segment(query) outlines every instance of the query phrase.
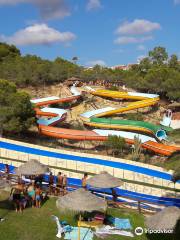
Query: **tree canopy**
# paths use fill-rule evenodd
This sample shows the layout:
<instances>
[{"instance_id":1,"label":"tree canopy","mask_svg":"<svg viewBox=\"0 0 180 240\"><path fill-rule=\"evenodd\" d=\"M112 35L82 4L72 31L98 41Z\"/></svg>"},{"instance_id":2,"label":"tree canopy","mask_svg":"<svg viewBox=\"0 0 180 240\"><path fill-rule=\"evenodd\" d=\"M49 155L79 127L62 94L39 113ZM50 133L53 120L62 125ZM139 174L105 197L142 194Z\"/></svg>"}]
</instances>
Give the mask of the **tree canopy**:
<instances>
[{"instance_id":1,"label":"tree canopy","mask_svg":"<svg viewBox=\"0 0 180 240\"><path fill-rule=\"evenodd\" d=\"M77 77L86 82L88 82L96 80L106 82L111 84L118 83L118 85L124 85L138 91L142 91L154 93L154 92L173 100L180 101L180 65L178 58L174 53L169 57L166 49L160 46L156 47L152 50L149 53L139 64L135 64L127 70L117 69L113 69L97 65L89 69L77 65L78 56L72 57L72 61L68 61L60 57L57 58L53 61L43 59L35 55L31 55L21 56L20 51L15 46L2 43L0 43L0 78L9 80L13 82L18 86L29 86L27 85L42 87L40 86L45 85L63 82L68 78Z\"/></svg>"},{"instance_id":2,"label":"tree canopy","mask_svg":"<svg viewBox=\"0 0 180 240\"><path fill-rule=\"evenodd\" d=\"M113 156L115 152L120 153L122 153L124 148L126 144L125 139L119 136L111 135L109 135L107 140L106 142L106 146L112 150L113 152Z\"/></svg>"},{"instance_id":3,"label":"tree canopy","mask_svg":"<svg viewBox=\"0 0 180 240\"><path fill-rule=\"evenodd\" d=\"M0 43L0 61L2 61L9 57L13 57L20 56L20 52L19 49L18 49L13 45L9 45L5 43Z\"/></svg>"},{"instance_id":4,"label":"tree canopy","mask_svg":"<svg viewBox=\"0 0 180 240\"><path fill-rule=\"evenodd\" d=\"M4 80L0 80L0 127L1 134L2 136L3 132L12 133L20 133L26 131L34 122L35 118L35 114L33 110L33 108L31 104L29 95L26 93L22 91L17 91L16 86L12 83L8 81Z\"/></svg>"}]
</instances>

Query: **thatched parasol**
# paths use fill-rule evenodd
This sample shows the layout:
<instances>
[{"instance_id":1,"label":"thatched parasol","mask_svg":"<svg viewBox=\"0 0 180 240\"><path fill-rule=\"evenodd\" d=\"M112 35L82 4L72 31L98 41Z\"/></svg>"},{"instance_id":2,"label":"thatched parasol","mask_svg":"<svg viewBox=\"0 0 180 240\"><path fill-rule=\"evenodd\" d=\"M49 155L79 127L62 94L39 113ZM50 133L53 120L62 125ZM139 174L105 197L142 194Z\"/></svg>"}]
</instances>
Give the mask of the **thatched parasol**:
<instances>
[{"instance_id":1,"label":"thatched parasol","mask_svg":"<svg viewBox=\"0 0 180 240\"><path fill-rule=\"evenodd\" d=\"M105 211L107 207L107 204L105 200L101 199L94 195L84 189L80 188L80 189L74 191L64 196L59 198L56 202L56 207L62 211L63 211L67 210L77 212L84 212L101 211ZM80 240L80 227L78 227L78 240ZM81 221L81 216L80 214L79 221Z\"/></svg>"},{"instance_id":2,"label":"thatched parasol","mask_svg":"<svg viewBox=\"0 0 180 240\"><path fill-rule=\"evenodd\" d=\"M10 187L10 185L6 180L2 179L0 179L0 190L3 190Z\"/></svg>"},{"instance_id":3,"label":"thatched parasol","mask_svg":"<svg viewBox=\"0 0 180 240\"><path fill-rule=\"evenodd\" d=\"M93 187L98 188L113 188L118 187L124 184L123 183L120 179L119 179L113 176L106 172L101 172L101 173L96 175L92 177L87 180L87 184L88 184Z\"/></svg>"},{"instance_id":4,"label":"thatched parasol","mask_svg":"<svg viewBox=\"0 0 180 240\"><path fill-rule=\"evenodd\" d=\"M25 163L16 169L15 172L16 175L37 175L46 174L44 173L49 172L49 168L45 165L36 160L29 160L29 161Z\"/></svg>"},{"instance_id":5,"label":"thatched parasol","mask_svg":"<svg viewBox=\"0 0 180 240\"><path fill-rule=\"evenodd\" d=\"M179 102L175 102L173 103L168 105L168 108L180 108L180 103Z\"/></svg>"},{"instance_id":6,"label":"thatched parasol","mask_svg":"<svg viewBox=\"0 0 180 240\"><path fill-rule=\"evenodd\" d=\"M163 230L165 229L170 230L175 228L178 221L179 219L180 221L180 209L176 207L172 206L173 207L167 207L161 211L157 213L151 217L147 218L145 221L147 227L152 230Z\"/></svg>"},{"instance_id":7,"label":"thatched parasol","mask_svg":"<svg viewBox=\"0 0 180 240\"><path fill-rule=\"evenodd\" d=\"M84 189L80 188L80 189L74 191L64 196L59 198L56 202L57 209L58 208L62 210L68 210L76 212L85 212L85 211L89 212L101 210L101 211L105 211L107 206L107 205L106 201L92 194Z\"/></svg>"},{"instance_id":8,"label":"thatched parasol","mask_svg":"<svg viewBox=\"0 0 180 240\"><path fill-rule=\"evenodd\" d=\"M81 79L77 77L71 77L66 80L67 81L79 81Z\"/></svg>"}]
</instances>

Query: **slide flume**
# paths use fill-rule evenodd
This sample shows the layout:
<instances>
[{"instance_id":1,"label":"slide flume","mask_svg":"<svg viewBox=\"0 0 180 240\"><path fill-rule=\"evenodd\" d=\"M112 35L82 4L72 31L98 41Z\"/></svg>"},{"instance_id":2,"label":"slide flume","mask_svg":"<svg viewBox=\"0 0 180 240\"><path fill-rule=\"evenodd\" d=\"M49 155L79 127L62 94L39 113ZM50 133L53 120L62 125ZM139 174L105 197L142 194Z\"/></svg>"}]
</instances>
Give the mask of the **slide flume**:
<instances>
[{"instance_id":1,"label":"slide flume","mask_svg":"<svg viewBox=\"0 0 180 240\"><path fill-rule=\"evenodd\" d=\"M81 116L85 124L90 126L102 128L115 129L119 129L129 131L136 131L156 136L160 141L167 139L166 131L170 131L172 129L170 128L142 121L124 120L119 120L108 118L109 119L103 118L98 118L101 117L113 115L119 113L123 113L132 110L146 107L154 105L159 101L159 96L155 94L138 93L126 92L121 92L106 90L100 90L94 91L91 87L87 87L91 94L98 96L104 97L115 98L139 100L129 104L123 107L117 108L117 109L109 107L108 108L100 109L81 114Z\"/></svg>"},{"instance_id":2,"label":"slide flume","mask_svg":"<svg viewBox=\"0 0 180 240\"><path fill-rule=\"evenodd\" d=\"M166 138L167 137L166 133L167 131L171 131L171 128L167 127L163 127L159 125L157 125L142 121L126 120L113 119L109 118L99 118L92 117L89 121L85 121L85 124L90 126L102 128L119 129L129 131L133 131L142 132L155 135L158 139Z\"/></svg>"},{"instance_id":3,"label":"slide flume","mask_svg":"<svg viewBox=\"0 0 180 240\"><path fill-rule=\"evenodd\" d=\"M73 96L66 98L48 97L50 98L38 99L32 100L36 107L35 108L37 116L43 116L50 117L50 119L38 119L39 129L40 133L51 137L69 139L77 140L100 141L106 141L109 135L115 135L119 136L124 137L127 143L132 144L134 143L134 136L138 137L142 143L142 147L153 151L160 154L168 156L172 154L180 149L174 146L169 146L159 143L152 137L147 136L131 132L122 131L104 130L95 129L91 131L77 130L54 127L52 126L65 119L67 113L64 109L48 108L48 107L40 109L40 107L50 105L56 103L66 102L70 102L78 99L81 95L74 86L70 89L73 95ZM118 92L100 90L98 91L92 91L92 94L102 96L116 98L121 98L139 100L134 103L129 104L125 107L119 109L115 109L110 107L89 112L81 115L85 121L90 122L91 117L98 117L110 115L144 107L153 105L157 103L159 99L158 95L151 94Z\"/></svg>"}]
</instances>

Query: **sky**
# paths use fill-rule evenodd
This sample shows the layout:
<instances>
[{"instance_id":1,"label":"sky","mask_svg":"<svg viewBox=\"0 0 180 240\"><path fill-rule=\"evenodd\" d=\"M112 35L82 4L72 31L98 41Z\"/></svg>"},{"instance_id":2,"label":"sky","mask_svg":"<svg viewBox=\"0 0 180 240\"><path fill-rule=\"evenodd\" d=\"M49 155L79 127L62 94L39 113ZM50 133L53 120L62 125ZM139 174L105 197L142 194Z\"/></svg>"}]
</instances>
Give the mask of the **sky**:
<instances>
[{"instance_id":1,"label":"sky","mask_svg":"<svg viewBox=\"0 0 180 240\"><path fill-rule=\"evenodd\" d=\"M135 63L148 54L148 51L152 49L156 46L162 46L166 48L170 55L176 53L180 58L180 0L0 0L0 41L16 45L21 51L22 55L29 54L35 54L43 58L53 60L57 57L61 57L70 60L75 56L79 57L78 63L85 66L92 66L96 64L111 66L131 63Z\"/></svg>"}]
</instances>

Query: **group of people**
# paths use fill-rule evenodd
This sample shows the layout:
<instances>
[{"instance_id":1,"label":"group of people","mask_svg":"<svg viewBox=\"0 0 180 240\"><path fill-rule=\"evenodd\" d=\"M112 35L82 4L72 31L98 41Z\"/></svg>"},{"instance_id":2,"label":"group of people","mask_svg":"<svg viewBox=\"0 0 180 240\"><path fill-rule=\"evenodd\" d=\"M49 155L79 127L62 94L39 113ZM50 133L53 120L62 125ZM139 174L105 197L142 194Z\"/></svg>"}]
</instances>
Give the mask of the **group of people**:
<instances>
[{"instance_id":1,"label":"group of people","mask_svg":"<svg viewBox=\"0 0 180 240\"><path fill-rule=\"evenodd\" d=\"M10 195L10 197L12 200L13 201L16 212L22 212L26 207L28 205L32 207L40 208L41 206L41 202L44 197L42 193L43 193L41 189L40 185L34 183L36 182L32 181L29 183L31 184L25 185L25 183L20 180L19 180L17 184L16 185L12 187Z\"/></svg>"},{"instance_id":2,"label":"group of people","mask_svg":"<svg viewBox=\"0 0 180 240\"><path fill-rule=\"evenodd\" d=\"M67 190L67 176L62 174L60 171L58 174L56 179L56 181L51 171L49 178L49 183L46 189L42 190L43 188L43 183L42 185L43 179L43 175L39 175L33 178L33 181L30 177L31 180L29 184L25 184L22 180L19 180L17 184L11 189L10 198L13 202L15 207L16 212L22 212L23 210L27 205L33 207L40 208L41 206L42 201L49 192L49 195L55 194L56 195L62 195L66 194Z\"/></svg>"},{"instance_id":3,"label":"group of people","mask_svg":"<svg viewBox=\"0 0 180 240\"><path fill-rule=\"evenodd\" d=\"M26 185L25 184L22 180L19 180L17 184L12 188L10 195L10 197L13 201L15 208L16 212L22 212L24 208L28 205L33 207L40 208L41 206L42 201L48 193L50 195L54 194L57 196L61 195L65 195L67 192L67 186L68 184L67 175L63 174L59 172L56 178L53 176L52 172L51 172L48 179L48 183L49 183L45 191L41 190L43 189L43 184L42 184L44 177L43 175L34 176L30 177L30 183ZM81 183L83 188L87 191L87 184L88 174L84 173ZM117 194L114 188L111 189L112 193L113 201L116 202L117 200ZM5 170L6 178L9 179L9 173L10 173L8 164L5 165Z\"/></svg>"},{"instance_id":4,"label":"group of people","mask_svg":"<svg viewBox=\"0 0 180 240\"><path fill-rule=\"evenodd\" d=\"M65 195L67 192L67 186L68 182L67 179L67 175L64 174L64 176L60 171L57 176L56 181L55 180L54 175L53 177L52 171L49 176L49 194L52 195L52 194L59 195ZM56 186L55 184L56 183Z\"/></svg>"}]
</instances>

